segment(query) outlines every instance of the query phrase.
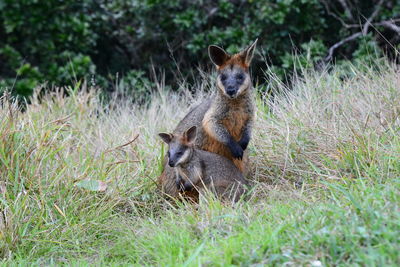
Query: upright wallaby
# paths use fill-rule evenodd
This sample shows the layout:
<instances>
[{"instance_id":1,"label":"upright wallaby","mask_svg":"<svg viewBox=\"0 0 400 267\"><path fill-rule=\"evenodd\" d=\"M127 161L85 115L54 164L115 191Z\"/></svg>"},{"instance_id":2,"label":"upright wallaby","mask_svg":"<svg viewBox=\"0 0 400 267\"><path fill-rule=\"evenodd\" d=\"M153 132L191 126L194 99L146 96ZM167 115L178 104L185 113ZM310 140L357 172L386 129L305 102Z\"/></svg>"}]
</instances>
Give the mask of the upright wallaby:
<instances>
[{"instance_id":1,"label":"upright wallaby","mask_svg":"<svg viewBox=\"0 0 400 267\"><path fill-rule=\"evenodd\" d=\"M253 89L249 71L250 64L253 57L257 40L246 49L234 55L230 55L221 48L213 45L209 47L209 55L211 60L215 65L217 69L217 90L215 94L201 103L190 111L180 122L172 134L178 136L182 136L183 132L192 126L197 126L197 137L195 141L195 147L199 149L215 153L223 156L233 162L242 173L246 170L243 161L244 150L247 148L251 136L251 132L255 109L254 102ZM172 197L177 196L178 192L174 179L175 175L173 169L166 164L164 171L159 179L163 192Z\"/></svg>"},{"instance_id":2,"label":"upright wallaby","mask_svg":"<svg viewBox=\"0 0 400 267\"><path fill-rule=\"evenodd\" d=\"M196 126L192 126L191 128L184 132L182 136L177 136L173 134L163 133L159 134L163 141L168 144L168 165L175 169L175 183L178 188L183 191L189 191L194 188L200 195L206 190L213 192L219 197L225 200L232 200L236 202L246 190L247 183L242 174L230 160L217 154L208 152L203 150L195 149L194 145L196 138Z\"/></svg>"}]
</instances>

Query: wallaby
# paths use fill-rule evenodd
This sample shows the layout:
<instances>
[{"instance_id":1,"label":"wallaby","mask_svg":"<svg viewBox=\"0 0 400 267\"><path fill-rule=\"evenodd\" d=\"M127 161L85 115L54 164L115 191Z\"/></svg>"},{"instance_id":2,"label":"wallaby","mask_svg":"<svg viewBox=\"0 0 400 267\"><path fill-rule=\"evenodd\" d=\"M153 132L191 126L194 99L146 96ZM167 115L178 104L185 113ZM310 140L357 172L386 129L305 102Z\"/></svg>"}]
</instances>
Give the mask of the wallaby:
<instances>
[{"instance_id":1,"label":"wallaby","mask_svg":"<svg viewBox=\"0 0 400 267\"><path fill-rule=\"evenodd\" d=\"M201 194L207 190L214 193L218 197L222 199L236 202L240 199L241 195L246 192L246 187L247 183L242 174L233 163L233 162L226 158L217 154L202 150L196 149L194 144L196 139L197 130L197 126L192 126L180 136L167 133L160 133L159 135L165 143L169 145L168 154L168 165L175 170L175 184L179 191L190 191L193 189Z\"/></svg>"},{"instance_id":2,"label":"wallaby","mask_svg":"<svg viewBox=\"0 0 400 267\"><path fill-rule=\"evenodd\" d=\"M253 57L257 40L246 49L234 55L230 55L218 46L212 45L208 49L210 58L217 68L217 86L218 90L211 96L195 107L182 119L173 132L174 135L181 136L185 130L193 126L197 126L197 137L194 144L196 148L218 154L234 162L234 163L241 172L245 172L245 166L243 160L244 151L247 147L250 140L252 126L255 110L253 88L249 71L250 64ZM174 171L167 164L164 171L159 179L163 192L170 196L175 197L179 193L175 185L174 178Z\"/></svg>"}]
</instances>

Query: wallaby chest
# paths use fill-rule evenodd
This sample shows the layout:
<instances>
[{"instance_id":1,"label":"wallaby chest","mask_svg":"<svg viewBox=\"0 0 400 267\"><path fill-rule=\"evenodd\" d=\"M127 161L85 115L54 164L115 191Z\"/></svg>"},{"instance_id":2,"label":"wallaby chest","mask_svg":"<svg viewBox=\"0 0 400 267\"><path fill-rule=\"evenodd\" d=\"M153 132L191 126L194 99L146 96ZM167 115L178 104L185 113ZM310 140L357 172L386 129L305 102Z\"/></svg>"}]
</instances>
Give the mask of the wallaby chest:
<instances>
[{"instance_id":1,"label":"wallaby chest","mask_svg":"<svg viewBox=\"0 0 400 267\"><path fill-rule=\"evenodd\" d=\"M175 168L176 174L178 176L185 180L183 181L188 181L193 185L201 185L202 181L202 170L200 164L195 164L199 162L194 162L189 164L184 167L179 167Z\"/></svg>"},{"instance_id":2,"label":"wallaby chest","mask_svg":"<svg viewBox=\"0 0 400 267\"><path fill-rule=\"evenodd\" d=\"M252 115L250 109L244 105L243 104L241 105L237 104L226 110L225 114L222 117L221 122L235 140L238 141L240 140L243 129L248 121Z\"/></svg>"}]
</instances>

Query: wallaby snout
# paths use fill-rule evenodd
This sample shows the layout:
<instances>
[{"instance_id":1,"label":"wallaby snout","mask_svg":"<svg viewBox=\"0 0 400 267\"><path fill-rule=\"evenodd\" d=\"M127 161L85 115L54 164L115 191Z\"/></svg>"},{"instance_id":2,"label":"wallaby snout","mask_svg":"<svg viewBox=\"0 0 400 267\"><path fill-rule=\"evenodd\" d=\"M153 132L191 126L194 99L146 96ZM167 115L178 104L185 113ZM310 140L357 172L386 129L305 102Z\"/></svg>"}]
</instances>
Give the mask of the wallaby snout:
<instances>
[{"instance_id":1,"label":"wallaby snout","mask_svg":"<svg viewBox=\"0 0 400 267\"><path fill-rule=\"evenodd\" d=\"M175 162L173 160L169 159L168 163L170 167L175 167Z\"/></svg>"},{"instance_id":2,"label":"wallaby snout","mask_svg":"<svg viewBox=\"0 0 400 267\"><path fill-rule=\"evenodd\" d=\"M237 88L235 88L235 86L230 85L226 87L226 93L231 97L232 97L236 94L237 90Z\"/></svg>"}]
</instances>

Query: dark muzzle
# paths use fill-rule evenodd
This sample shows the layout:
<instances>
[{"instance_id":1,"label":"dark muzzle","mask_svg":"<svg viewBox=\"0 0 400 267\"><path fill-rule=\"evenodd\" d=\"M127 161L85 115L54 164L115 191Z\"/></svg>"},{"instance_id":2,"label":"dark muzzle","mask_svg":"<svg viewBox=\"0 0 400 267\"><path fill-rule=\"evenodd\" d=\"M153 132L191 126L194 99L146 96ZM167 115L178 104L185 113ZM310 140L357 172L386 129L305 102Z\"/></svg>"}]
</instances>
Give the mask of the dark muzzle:
<instances>
[{"instance_id":1,"label":"dark muzzle","mask_svg":"<svg viewBox=\"0 0 400 267\"><path fill-rule=\"evenodd\" d=\"M175 161L171 160L170 159L168 163L170 167L175 167Z\"/></svg>"},{"instance_id":2,"label":"dark muzzle","mask_svg":"<svg viewBox=\"0 0 400 267\"><path fill-rule=\"evenodd\" d=\"M226 92L230 97L231 95L231 97L235 95L237 91L235 87L233 86L229 86L226 88Z\"/></svg>"}]
</instances>

